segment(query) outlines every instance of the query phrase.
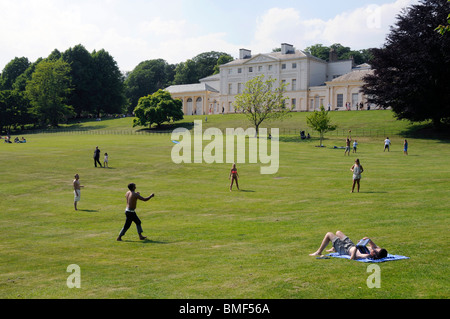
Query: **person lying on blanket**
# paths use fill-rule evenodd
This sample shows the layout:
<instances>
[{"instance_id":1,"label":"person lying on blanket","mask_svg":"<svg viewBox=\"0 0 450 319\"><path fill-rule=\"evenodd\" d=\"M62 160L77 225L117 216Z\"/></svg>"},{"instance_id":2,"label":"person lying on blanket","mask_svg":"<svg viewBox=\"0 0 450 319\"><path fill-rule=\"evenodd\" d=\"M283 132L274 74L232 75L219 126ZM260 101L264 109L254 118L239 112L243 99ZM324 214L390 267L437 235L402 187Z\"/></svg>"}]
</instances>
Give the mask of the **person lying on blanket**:
<instances>
[{"instance_id":1,"label":"person lying on blanket","mask_svg":"<svg viewBox=\"0 0 450 319\"><path fill-rule=\"evenodd\" d=\"M326 234L318 250L309 256L321 256L323 250L327 247L330 242L332 242L333 248L332 248L326 252L336 252L342 255L349 255L353 260L358 259L370 258L373 259L381 259L387 257L387 250L383 248L378 247L374 242L367 237L364 237L364 239L369 239L368 245L369 254L361 253L357 248L355 244L344 234L340 231L337 231L336 234L329 232Z\"/></svg>"}]
</instances>

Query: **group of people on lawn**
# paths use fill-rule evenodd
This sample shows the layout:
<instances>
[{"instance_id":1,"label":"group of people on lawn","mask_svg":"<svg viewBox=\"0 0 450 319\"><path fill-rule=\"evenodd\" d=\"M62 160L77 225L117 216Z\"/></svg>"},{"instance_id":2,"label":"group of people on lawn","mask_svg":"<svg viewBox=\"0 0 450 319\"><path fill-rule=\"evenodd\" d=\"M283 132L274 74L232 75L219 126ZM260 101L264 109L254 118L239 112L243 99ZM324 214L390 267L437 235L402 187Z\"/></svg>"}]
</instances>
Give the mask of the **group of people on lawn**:
<instances>
[{"instance_id":1,"label":"group of people on lawn","mask_svg":"<svg viewBox=\"0 0 450 319\"><path fill-rule=\"evenodd\" d=\"M377 246L373 241L366 237L364 239L368 240L368 248L366 252L361 252L353 242L344 234L340 230L335 233L328 232L325 236L318 250L309 256L320 256L329 243L331 242L333 246L328 252L336 252L342 255L349 255L351 259L369 258L376 259L387 257L387 251ZM136 186L133 182L128 185L128 190L125 196L127 205L125 211L126 218L125 223L118 236L116 241L122 241L122 238L130 227L133 222L135 223L140 240L144 240L148 238L142 235L143 231L140 220L136 213L137 200L147 201L154 197L154 193L147 197L141 196L139 192L136 192ZM357 183L359 191L361 175L364 170L357 158L354 165L350 168L353 173L353 180L352 193ZM81 188L85 186L80 184L79 177L77 173L73 181L74 195L74 207L77 211L77 204L80 200L81 196ZM231 192L234 182L239 190L238 181L239 176L237 172L236 164L233 164L229 176L231 180L230 190ZM96 168L98 163L102 167L99 159L100 155L100 151L97 146L94 152L94 163ZM108 160L108 156L105 152L105 158L104 165L107 166ZM347 145L350 145L350 138L347 138ZM354 152L356 152L356 145L354 143Z\"/></svg>"}]
</instances>

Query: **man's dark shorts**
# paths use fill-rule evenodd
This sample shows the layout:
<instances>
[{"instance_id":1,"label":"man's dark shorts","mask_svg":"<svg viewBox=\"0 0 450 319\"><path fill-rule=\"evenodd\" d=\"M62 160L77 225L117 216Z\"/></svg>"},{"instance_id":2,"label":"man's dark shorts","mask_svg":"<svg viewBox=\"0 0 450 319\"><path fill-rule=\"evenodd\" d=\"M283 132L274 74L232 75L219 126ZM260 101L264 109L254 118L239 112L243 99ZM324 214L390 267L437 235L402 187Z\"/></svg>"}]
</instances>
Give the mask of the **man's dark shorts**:
<instances>
[{"instance_id":1,"label":"man's dark shorts","mask_svg":"<svg viewBox=\"0 0 450 319\"><path fill-rule=\"evenodd\" d=\"M339 237L335 237L332 241L335 251L341 255L350 255L349 251L350 249L351 248L355 246L355 244L347 237L343 238L345 239L340 239Z\"/></svg>"}]
</instances>

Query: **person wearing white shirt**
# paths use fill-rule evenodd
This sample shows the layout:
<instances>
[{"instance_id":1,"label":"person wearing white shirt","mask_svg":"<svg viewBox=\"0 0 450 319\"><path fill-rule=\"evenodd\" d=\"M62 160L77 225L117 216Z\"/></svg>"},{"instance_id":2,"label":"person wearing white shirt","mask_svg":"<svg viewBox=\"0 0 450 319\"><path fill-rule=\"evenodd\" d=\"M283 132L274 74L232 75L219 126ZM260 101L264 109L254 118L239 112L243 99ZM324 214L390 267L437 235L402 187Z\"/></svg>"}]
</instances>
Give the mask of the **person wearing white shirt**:
<instances>
[{"instance_id":1,"label":"person wearing white shirt","mask_svg":"<svg viewBox=\"0 0 450 319\"><path fill-rule=\"evenodd\" d=\"M384 148L384 153L387 148L388 152L389 152L391 142L389 138L390 137L387 137L384 142L385 143Z\"/></svg>"}]
</instances>

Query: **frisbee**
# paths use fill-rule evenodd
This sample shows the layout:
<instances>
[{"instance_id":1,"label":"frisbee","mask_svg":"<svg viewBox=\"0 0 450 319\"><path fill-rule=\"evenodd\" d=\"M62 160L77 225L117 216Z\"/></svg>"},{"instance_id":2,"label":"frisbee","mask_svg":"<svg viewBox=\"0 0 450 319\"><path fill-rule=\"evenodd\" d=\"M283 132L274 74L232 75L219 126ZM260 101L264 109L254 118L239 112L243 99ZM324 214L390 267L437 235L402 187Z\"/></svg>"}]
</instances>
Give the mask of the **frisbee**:
<instances>
[{"instance_id":1,"label":"frisbee","mask_svg":"<svg viewBox=\"0 0 450 319\"><path fill-rule=\"evenodd\" d=\"M173 143L178 144L181 142L173 140L172 141Z\"/></svg>"}]
</instances>

